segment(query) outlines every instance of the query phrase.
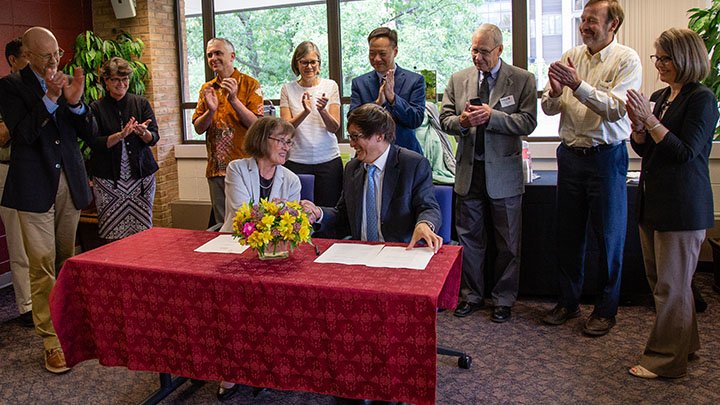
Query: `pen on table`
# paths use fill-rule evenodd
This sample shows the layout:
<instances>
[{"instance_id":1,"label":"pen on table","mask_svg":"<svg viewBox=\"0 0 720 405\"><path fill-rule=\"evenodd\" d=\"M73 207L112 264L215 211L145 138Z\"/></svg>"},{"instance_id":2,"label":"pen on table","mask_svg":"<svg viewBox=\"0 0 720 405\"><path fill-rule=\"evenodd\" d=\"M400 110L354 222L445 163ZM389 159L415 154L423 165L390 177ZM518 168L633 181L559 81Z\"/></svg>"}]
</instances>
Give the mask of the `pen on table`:
<instances>
[{"instance_id":1,"label":"pen on table","mask_svg":"<svg viewBox=\"0 0 720 405\"><path fill-rule=\"evenodd\" d=\"M310 245L314 247L316 255L317 256L321 255L320 254L320 250L319 247L311 242L309 242Z\"/></svg>"}]
</instances>

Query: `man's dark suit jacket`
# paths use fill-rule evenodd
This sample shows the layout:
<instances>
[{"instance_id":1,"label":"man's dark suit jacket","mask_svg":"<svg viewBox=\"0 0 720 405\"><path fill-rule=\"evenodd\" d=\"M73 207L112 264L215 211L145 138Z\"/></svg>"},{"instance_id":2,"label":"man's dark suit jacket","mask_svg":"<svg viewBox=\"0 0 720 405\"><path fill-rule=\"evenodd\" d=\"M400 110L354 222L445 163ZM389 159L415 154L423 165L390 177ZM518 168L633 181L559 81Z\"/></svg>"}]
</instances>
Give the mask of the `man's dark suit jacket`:
<instances>
[{"instance_id":1,"label":"man's dark suit jacket","mask_svg":"<svg viewBox=\"0 0 720 405\"><path fill-rule=\"evenodd\" d=\"M435 197L432 181L432 175L429 163L422 155L391 144L383 176L380 227L384 240L388 242L410 242L416 224L422 220L431 222L436 230L440 228L441 222L440 209ZM363 163L357 159L353 159L346 166L344 173L342 194L335 208L323 208L322 230L328 228L336 230L336 238L350 235L353 240L360 240L363 210L363 193L366 175L366 170Z\"/></svg>"},{"instance_id":2,"label":"man's dark suit jacket","mask_svg":"<svg viewBox=\"0 0 720 405\"><path fill-rule=\"evenodd\" d=\"M84 115L73 114L62 96L58 101L59 106L53 115L48 112L42 98L45 94L38 80L29 65L21 71L10 75L0 80L0 108L11 135L12 148L11 161L1 205L23 211L36 212L48 212L55 202L61 170L64 170L74 204L77 209L86 208L90 203L92 198L84 163L77 142L78 137L88 141L92 136L92 118L87 107Z\"/></svg>"},{"instance_id":3,"label":"man's dark suit jacket","mask_svg":"<svg viewBox=\"0 0 720 405\"><path fill-rule=\"evenodd\" d=\"M382 105L392 116L396 124L396 139L395 144L422 154L422 149L415 135L415 130L423 123L425 108L425 82L422 75L403 69L396 65L394 76L394 83L395 101L393 105L387 102ZM375 70L352 79L352 88L350 111L366 103L374 103L379 93L380 82Z\"/></svg>"},{"instance_id":4,"label":"man's dark suit jacket","mask_svg":"<svg viewBox=\"0 0 720 405\"><path fill-rule=\"evenodd\" d=\"M632 147L642 158L642 167L639 186L638 217L639 223L658 231L680 231L708 229L714 227L713 199L708 167L713 135L718 119L717 100L712 91L705 86L695 82L685 84L662 117L661 122L669 131L661 142L657 143L648 135L644 144L632 143ZM651 97L651 101L655 102L654 115L659 116L663 104L670 94L670 87L656 91Z\"/></svg>"}]
</instances>

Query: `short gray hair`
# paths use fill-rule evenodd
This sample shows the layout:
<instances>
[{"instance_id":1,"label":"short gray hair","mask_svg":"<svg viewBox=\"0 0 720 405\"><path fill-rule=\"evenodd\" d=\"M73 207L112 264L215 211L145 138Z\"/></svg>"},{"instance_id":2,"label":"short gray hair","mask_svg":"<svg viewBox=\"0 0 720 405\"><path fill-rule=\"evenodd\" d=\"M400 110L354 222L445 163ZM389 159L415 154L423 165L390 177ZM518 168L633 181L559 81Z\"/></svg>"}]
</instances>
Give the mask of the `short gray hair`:
<instances>
[{"instance_id":1,"label":"short gray hair","mask_svg":"<svg viewBox=\"0 0 720 405\"><path fill-rule=\"evenodd\" d=\"M484 23L477 28L474 32L472 37L474 41L474 39L485 35L489 35L493 41L495 46L503 45L503 38L501 30L496 25L488 23Z\"/></svg>"}]
</instances>

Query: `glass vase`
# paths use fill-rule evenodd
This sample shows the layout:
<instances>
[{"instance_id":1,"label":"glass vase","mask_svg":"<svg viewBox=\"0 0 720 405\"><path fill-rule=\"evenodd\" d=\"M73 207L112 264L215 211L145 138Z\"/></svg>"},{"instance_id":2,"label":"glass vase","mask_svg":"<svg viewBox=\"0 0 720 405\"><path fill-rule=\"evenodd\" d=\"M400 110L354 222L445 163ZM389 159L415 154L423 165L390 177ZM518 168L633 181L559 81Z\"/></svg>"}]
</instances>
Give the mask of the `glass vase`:
<instances>
[{"instance_id":1,"label":"glass vase","mask_svg":"<svg viewBox=\"0 0 720 405\"><path fill-rule=\"evenodd\" d=\"M286 241L277 241L275 242L270 242L265 248L263 252L258 251L258 256L260 260L267 260L284 259L289 257L290 251L290 244Z\"/></svg>"}]
</instances>

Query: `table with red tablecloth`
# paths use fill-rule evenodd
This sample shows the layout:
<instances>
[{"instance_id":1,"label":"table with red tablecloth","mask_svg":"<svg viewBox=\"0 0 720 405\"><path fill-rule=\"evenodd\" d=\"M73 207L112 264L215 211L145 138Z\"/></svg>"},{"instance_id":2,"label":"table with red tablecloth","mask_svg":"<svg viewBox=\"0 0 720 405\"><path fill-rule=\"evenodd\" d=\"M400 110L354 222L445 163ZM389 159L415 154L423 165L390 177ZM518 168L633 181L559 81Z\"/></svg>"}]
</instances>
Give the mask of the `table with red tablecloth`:
<instances>
[{"instance_id":1,"label":"table with red tablecloth","mask_svg":"<svg viewBox=\"0 0 720 405\"><path fill-rule=\"evenodd\" d=\"M196 248L219 235L213 232L155 228L68 259L63 266L51 296L51 312L55 327L69 365L96 358L102 365L173 374L205 380L224 380L260 387L314 392L345 397L400 401L422 404L435 402L436 366L436 308L455 308L460 281L462 248L444 245L424 270L375 268L357 265L317 264L315 248L303 243L287 260L261 261L251 249L242 254L196 253ZM336 241L314 238L314 242L322 252Z\"/></svg>"}]
</instances>

